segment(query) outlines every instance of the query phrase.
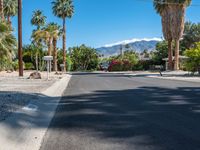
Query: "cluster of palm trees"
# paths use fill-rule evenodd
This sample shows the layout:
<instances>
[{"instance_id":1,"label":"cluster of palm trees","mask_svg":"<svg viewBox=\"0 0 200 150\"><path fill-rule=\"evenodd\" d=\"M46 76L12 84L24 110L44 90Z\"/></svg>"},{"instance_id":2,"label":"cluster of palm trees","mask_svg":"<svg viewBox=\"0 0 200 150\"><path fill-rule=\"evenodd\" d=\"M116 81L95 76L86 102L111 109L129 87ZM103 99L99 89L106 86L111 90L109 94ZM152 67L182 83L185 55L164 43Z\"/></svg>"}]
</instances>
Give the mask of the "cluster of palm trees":
<instances>
[{"instance_id":1,"label":"cluster of palm trees","mask_svg":"<svg viewBox=\"0 0 200 150\"><path fill-rule=\"evenodd\" d=\"M48 55L52 55L52 51L53 51L54 63L53 68L56 72L57 70L57 42L58 38L62 36L63 40L63 61L65 72L66 70L66 19L72 17L74 12L73 0L53 0L52 5L53 14L63 20L63 27L60 26L56 23L52 23L46 24L46 18L42 13L42 11L38 10L34 12L33 17L31 21L32 25L36 26L38 28L37 29L33 31L32 38L35 45L41 46L43 42L47 45L48 49ZM13 32L12 26L11 17L16 16L18 13L18 48L19 70L19 75L23 77L23 73L22 50L22 0L0 0L0 29L3 36L0 37L0 41L6 41L4 42L0 42L0 49L1 49L0 53L6 53L4 51L9 54L13 49L14 45L16 46L16 42L14 37L12 34L12 30Z\"/></svg>"},{"instance_id":2,"label":"cluster of palm trees","mask_svg":"<svg viewBox=\"0 0 200 150\"><path fill-rule=\"evenodd\" d=\"M184 29L185 20L185 16L186 8L190 5L192 0L154 0L154 6L157 12L162 18L162 22L163 34L166 41L168 41L168 56L169 64L168 68L171 70L179 70L179 49L180 41L183 35ZM175 49L173 52L173 43L175 43ZM173 54L175 55L174 62L173 61Z\"/></svg>"},{"instance_id":3,"label":"cluster of palm trees","mask_svg":"<svg viewBox=\"0 0 200 150\"><path fill-rule=\"evenodd\" d=\"M63 21L63 27L62 27L56 23L51 22L51 23L46 24L46 17L47 16L43 15L42 11L38 10L34 11L33 16L31 20L32 25L34 25L38 28L35 30L34 30L32 35L33 43L40 45L43 43L44 43L47 45L48 49L48 55L51 56L53 52L53 70L56 71L57 71L57 65L58 67L57 60L57 42L60 36L61 37L62 35L63 41L63 57L64 71L66 71L66 18L70 18L73 16L74 10L73 1L71 0L55 0L52 2L53 8L52 6L53 14L56 16L62 19Z\"/></svg>"}]
</instances>

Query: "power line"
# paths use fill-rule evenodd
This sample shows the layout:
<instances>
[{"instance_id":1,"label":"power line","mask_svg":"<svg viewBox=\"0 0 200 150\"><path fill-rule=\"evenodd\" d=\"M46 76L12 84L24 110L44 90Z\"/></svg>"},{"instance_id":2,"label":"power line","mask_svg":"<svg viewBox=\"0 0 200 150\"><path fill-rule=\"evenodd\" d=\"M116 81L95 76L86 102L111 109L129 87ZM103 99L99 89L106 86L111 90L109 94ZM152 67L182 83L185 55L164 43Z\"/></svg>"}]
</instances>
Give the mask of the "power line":
<instances>
[{"instance_id":1,"label":"power line","mask_svg":"<svg viewBox=\"0 0 200 150\"><path fill-rule=\"evenodd\" d=\"M149 3L150 2L155 2L159 4L163 4L174 5L180 4L181 5L180 3L173 3L165 2L161 2L157 0L158 1L146 0L136 0L138 1L142 2L141 1ZM189 6L196 7L200 7L200 4L192 4Z\"/></svg>"}]
</instances>

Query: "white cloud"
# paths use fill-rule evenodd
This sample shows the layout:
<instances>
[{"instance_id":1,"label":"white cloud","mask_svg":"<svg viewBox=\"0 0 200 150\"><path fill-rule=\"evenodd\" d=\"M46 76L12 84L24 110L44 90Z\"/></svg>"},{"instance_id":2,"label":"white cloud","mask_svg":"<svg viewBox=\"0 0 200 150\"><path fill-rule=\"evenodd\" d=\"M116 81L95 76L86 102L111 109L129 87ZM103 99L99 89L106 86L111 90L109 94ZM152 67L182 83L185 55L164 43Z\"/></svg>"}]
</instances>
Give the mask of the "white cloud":
<instances>
[{"instance_id":1,"label":"white cloud","mask_svg":"<svg viewBox=\"0 0 200 150\"><path fill-rule=\"evenodd\" d=\"M162 41L162 39L160 38L147 38L139 39L135 38L133 39L121 41L114 43L105 45L104 47L110 47L118 45L123 45L136 42L143 41Z\"/></svg>"}]
</instances>

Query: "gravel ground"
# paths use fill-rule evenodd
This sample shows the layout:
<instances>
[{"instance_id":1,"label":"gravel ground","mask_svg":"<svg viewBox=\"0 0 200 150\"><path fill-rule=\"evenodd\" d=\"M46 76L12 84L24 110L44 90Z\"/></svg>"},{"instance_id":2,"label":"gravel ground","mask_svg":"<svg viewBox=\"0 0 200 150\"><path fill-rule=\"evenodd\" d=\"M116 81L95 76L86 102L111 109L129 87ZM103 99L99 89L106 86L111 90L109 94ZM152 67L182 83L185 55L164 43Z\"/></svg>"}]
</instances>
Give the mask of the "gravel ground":
<instances>
[{"instance_id":1,"label":"gravel ground","mask_svg":"<svg viewBox=\"0 0 200 150\"><path fill-rule=\"evenodd\" d=\"M46 73L44 72L41 73L43 79L39 80L33 80L27 79L31 72L34 72L32 71L25 71L24 73L24 77L20 78L19 79L18 74L17 72L9 73L4 72L0 72L0 121L2 121L6 119L11 113L16 111L16 110L21 108L28 104L30 100L36 100L38 99L38 95L49 87L54 83L63 77L63 75L56 75L52 72L50 76L50 80L48 82L46 79Z\"/></svg>"}]
</instances>

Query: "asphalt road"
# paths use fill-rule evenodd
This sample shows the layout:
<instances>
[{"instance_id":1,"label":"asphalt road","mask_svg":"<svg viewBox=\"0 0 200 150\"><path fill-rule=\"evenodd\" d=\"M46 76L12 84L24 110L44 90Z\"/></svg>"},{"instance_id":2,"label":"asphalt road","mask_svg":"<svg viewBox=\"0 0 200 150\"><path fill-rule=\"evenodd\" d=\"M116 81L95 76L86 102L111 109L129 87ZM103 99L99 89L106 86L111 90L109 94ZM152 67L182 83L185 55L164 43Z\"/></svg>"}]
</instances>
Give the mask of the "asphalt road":
<instances>
[{"instance_id":1,"label":"asphalt road","mask_svg":"<svg viewBox=\"0 0 200 150\"><path fill-rule=\"evenodd\" d=\"M64 93L63 97L57 109L57 111L45 136L40 150L200 150L200 84L187 82L166 80L142 77L131 77L123 75L109 74L100 74L78 73L73 75L68 87Z\"/></svg>"}]
</instances>

